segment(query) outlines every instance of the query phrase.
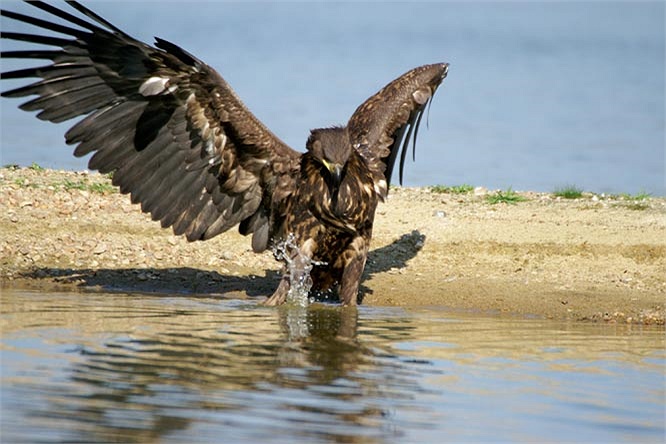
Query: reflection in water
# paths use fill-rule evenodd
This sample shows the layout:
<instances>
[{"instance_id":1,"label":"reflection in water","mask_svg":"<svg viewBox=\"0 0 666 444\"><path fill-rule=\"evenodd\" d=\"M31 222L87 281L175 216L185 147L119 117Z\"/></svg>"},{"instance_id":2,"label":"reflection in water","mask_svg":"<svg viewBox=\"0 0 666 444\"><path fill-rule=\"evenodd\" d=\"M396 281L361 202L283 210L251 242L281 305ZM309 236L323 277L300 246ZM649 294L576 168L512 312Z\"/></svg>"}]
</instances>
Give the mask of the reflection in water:
<instances>
[{"instance_id":1,"label":"reflection in water","mask_svg":"<svg viewBox=\"0 0 666 444\"><path fill-rule=\"evenodd\" d=\"M438 312L314 305L267 308L244 302L208 298L4 292L2 304L2 441L235 442L241 440L257 442L331 441L335 442L440 441L444 435L449 439L508 440L572 439L593 440L657 439L663 434L663 330L621 330L617 327L566 325L524 320L457 318Z\"/></svg>"},{"instance_id":2,"label":"reflection in water","mask_svg":"<svg viewBox=\"0 0 666 444\"><path fill-rule=\"evenodd\" d=\"M369 393L380 393L382 381L364 377L349 377L352 373L372 365L372 352L357 339L358 309L314 304L310 307L282 306L278 310L231 302L224 311L212 299L186 309L159 304L157 297L136 302L126 297L116 310L113 301L104 301L95 295L86 295L87 300L79 307L52 295L45 301L36 295L30 300L22 300L6 307L16 316L22 311L27 314L23 328L52 324L50 329L61 335L78 330L84 334L82 345L65 351L71 360L62 379L39 388L42 402L31 406L26 414L34 423L34 430L54 428L68 434L60 438L88 441L149 441L192 428L192 421L205 421L209 414L222 423L241 428L250 435L259 422L275 422L269 430L257 430L256 439L266 438L291 422L303 422L303 429L294 436L326 436L345 440L364 435L363 428L385 414L380 408L349 401ZM14 318L6 319L8 330L21 329ZM54 339L56 343L71 343L72 338ZM21 382L9 377L9 383ZM310 419L318 427L309 427Z\"/></svg>"}]
</instances>

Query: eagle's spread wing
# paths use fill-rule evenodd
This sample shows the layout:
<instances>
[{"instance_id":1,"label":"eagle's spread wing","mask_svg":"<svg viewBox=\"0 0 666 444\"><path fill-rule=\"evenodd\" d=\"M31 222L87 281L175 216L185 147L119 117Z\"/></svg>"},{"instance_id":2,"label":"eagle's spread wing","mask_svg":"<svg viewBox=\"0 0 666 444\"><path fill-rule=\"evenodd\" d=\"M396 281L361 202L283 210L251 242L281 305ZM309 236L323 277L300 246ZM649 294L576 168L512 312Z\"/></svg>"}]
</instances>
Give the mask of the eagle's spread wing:
<instances>
[{"instance_id":1,"label":"eagle's spread wing","mask_svg":"<svg viewBox=\"0 0 666 444\"><path fill-rule=\"evenodd\" d=\"M1 11L4 16L70 37L65 38L6 32L1 33L4 38L57 47L53 50L30 50L3 52L2 57L51 60L51 65L3 73L2 78L41 78L36 83L1 93L7 97L39 96L20 107L31 112L40 109L39 119L60 122L87 115L66 133L67 144L78 144L74 155L81 156L94 152L88 166L103 173L113 172L113 183L118 186L164 227L172 226L175 234L185 234L189 240L208 239L240 223L243 234L254 232L253 247L259 251L266 247L271 201L275 185L289 183L288 177L298 165L299 153L288 147L264 126L244 105L221 76L211 68L184 50L164 40L156 39L155 48L134 39L76 2L67 2L91 21L75 16L43 2L31 4L78 27L71 27L8 11Z\"/></svg>"},{"instance_id":2,"label":"eagle's spread wing","mask_svg":"<svg viewBox=\"0 0 666 444\"><path fill-rule=\"evenodd\" d=\"M449 64L443 63L422 66L411 70L387 85L357 108L348 123L348 127L352 144L366 160L371 169L376 173L375 182L383 198L387 194L392 172L399 152L403 151L400 157L400 182L402 183L404 163L409 142L412 137L415 142L422 115L438 86L446 76Z\"/></svg>"}]
</instances>

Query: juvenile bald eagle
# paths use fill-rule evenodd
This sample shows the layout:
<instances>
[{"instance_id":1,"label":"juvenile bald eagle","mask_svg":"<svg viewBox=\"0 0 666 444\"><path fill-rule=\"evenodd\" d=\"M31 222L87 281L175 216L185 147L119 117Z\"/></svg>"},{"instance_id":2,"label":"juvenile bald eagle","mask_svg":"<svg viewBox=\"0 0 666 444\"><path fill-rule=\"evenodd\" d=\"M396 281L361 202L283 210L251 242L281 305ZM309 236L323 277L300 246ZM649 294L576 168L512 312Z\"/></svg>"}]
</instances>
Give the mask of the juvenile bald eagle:
<instances>
[{"instance_id":1,"label":"juvenile bald eagle","mask_svg":"<svg viewBox=\"0 0 666 444\"><path fill-rule=\"evenodd\" d=\"M294 150L281 141L248 110L227 83L214 69L174 44L156 37L155 48L136 40L79 3L69 1L69 5L87 18L74 15L41 1L29 4L70 23L66 26L3 9L2 15L67 37L54 37L2 31L2 37L56 48L2 52L2 58L50 60L46 66L2 73L2 79L40 78L37 82L1 93L5 97L38 96L20 106L24 111L39 111L37 118L55 122L86 116L65 133L66 143L76 145L75 156L91 154L89 169L112 174L114 183L157 222L192 241L209 239L237 225L243 235L252 234L252 249L258 253L293 235L299 251L319 264L312 271L313 291L336 290L343 304L356 304L359 284L367 256L377 202L386 198L393 169L400 151L400 182L409 140L415 138L425 107L448 72L448 63L419 66L394 80L358 107L345 126L311 130L304 154ZM267 304L284 303L290 286L287 272Z\"/></svg>"}]
</instances>

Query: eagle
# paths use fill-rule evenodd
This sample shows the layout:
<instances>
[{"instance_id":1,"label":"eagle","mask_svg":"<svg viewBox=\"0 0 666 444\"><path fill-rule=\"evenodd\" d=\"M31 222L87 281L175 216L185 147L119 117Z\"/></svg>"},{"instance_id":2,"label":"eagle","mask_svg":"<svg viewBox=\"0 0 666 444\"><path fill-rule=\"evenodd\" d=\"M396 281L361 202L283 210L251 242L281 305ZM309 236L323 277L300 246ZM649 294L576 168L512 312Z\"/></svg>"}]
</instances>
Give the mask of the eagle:
<instances>
[{"instance_id":1,"label":"eagle","mask_svg":"<svg viewBox=\"0 0 666 444\"><path fill-rule=\"evenodd\" d=\"M63 36L54 36L2 31L2 38L40 45L32 49L1 52L2 58L47 60L47 65L1 73L1 79L38 78L36 82L1 93L3 97L13 98L37 95L19 107L26 111L39 111L37 118L57 123L83 117L65 133L66 144L75 145L74 156L91 155L89 169L112 174L112 183L164 228L171 227L176 235L185 235L188 241L207 240L236 226L241 234L251 236L252 250L262 252L290 239L295 245L286 255L300 255L314 264L310 273L311 291L336 294L343 305L356 305L361 278L366 262L377 204L387 198L393 169L400 155L400 182L410 139L414 146L423 113L448 71L448 63L427 64L407 71L361 104L345 125L311 130L303 153L290 148L253 115L218 72L182 48L158 37L152 46L137 40L74 0L66 3L80 14L74 14L39 0L28 4L62 20L54 22L2 9L1 15ZM285 266L278 288L264 303L274 306L285 302L293 283Z\"/></svg>"}]
</instances>

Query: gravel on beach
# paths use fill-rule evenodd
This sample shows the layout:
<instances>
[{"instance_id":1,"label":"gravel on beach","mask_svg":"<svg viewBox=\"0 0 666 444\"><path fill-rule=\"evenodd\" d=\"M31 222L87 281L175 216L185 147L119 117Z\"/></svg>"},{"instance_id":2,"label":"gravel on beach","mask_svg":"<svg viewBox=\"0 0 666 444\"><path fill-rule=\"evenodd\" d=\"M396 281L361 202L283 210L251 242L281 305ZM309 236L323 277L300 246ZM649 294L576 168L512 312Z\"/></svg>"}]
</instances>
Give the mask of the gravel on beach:
<instances>
[{"instance_id":1,"label":"gravel on beach","mask_svg":"<svg viewBox=\"0 0 666 444\"><path fill-rule=\"evenodd\" d=\"M664 325L666 296L666 199L655 197L607 196L585 193L579 199L562 199L550 193L519 192L527 200L513 204L487 202L494 192L478 187L469 193L438 192L430 188L392 188L388 202L378 208L372 245L361 292L364 305L439 306L453 310L560 319ZM153 221L111 184L109 177L95 173L8 167L0 169L0 288L17 287L40 290L148 292L170 294L222 295L260 300L271 294L277 284L280 265L270 253L253 254L249 239L240 235L235 229L206 242L189 243Z\"/></svg>"}]
</instances>

